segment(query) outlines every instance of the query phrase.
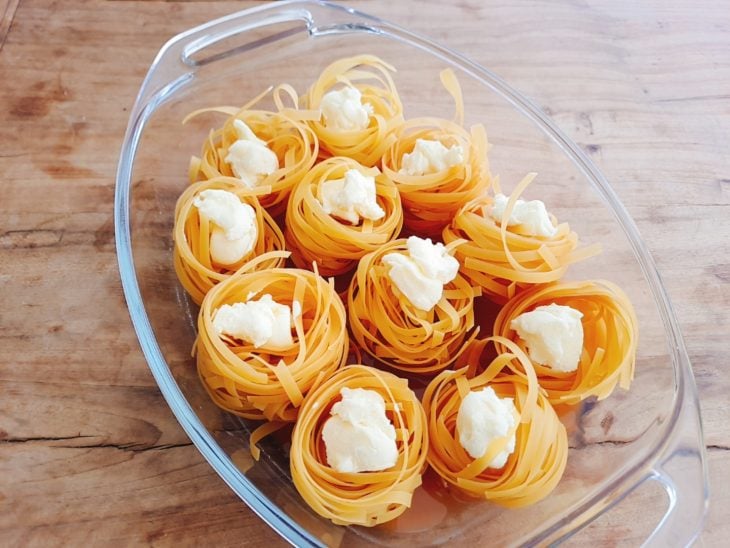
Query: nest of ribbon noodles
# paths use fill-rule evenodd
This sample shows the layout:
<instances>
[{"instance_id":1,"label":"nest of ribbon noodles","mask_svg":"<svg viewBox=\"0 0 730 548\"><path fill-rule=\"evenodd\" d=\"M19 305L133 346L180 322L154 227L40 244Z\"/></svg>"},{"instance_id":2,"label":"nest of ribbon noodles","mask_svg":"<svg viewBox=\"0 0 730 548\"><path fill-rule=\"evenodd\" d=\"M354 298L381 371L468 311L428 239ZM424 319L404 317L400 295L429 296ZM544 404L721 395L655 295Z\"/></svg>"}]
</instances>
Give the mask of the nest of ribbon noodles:
<instances>
[{"instance_id":1,"label":"nest of ribbon noodles","mask_svg":"<svg viewBox=\"0 0 730 548\"><path fill-rule=\"evenodd\" d=\"M417 397L408 386L408 381L387 372L363 365L348 365L337 372L306 396L292 435L290 465L293 482L300 494L315 512L337 524L348 525L374 526L394 519L410 506L414 490L420 485L429 444L424 411ZM376 391L385 400L387 417L396 429L397 461L393 467L381 471L355 472L338 472L328 465L322 430L332 407L339 399L343 387Z\"/></svg>"},{"instance_id":2,"label":"nest of ribbon noodles","mask_svg":"<svg viewBox=\"0 0 730 548\"><path fill-rule=\"evenodd\" d=\"M403 107L391 75L395 69L374 55L359 55L335 61L325 68L317 80L302 98L303 107L313 110L319 110L322 104L322 100L327 93L345 87L355 88L359 92L363 105L369 105L371 112L364 128L342 129L329 126L322 116L310 121L310 125L318 137L320 145L320 153L323 157L336 156L347 156L366 166L373 166L379 163L384 152L395 139L394 133L403 122Z\"/></svg>"},{"instance_id":3,"label":"nest of ribbon noodles","mask_svg":"<svg viewBox=\"0 0 730 548\"><path fill-rule=\"evenodd\" d=\"M233 180L223 177L195 183L187 187L177 201L173 233L174 247L174 266L179 280L196 304L200 304L207 293L213 286L226 279L250 260L267 252L284 250L285 244L284 237L275 221L261 206L255 194ZM255 210L257 239L251 250L237 261L231 264L218 264L211 255L211 238L213 230L213 223L199 211L194 202L199 195L206 190L223 190L234 194L244 204L251 206ZM283 266L285 261L282 256L272 255L269 259L256 263L256 268L263 270Z\"/></svg>"},{"instance_id":4,"label":"nest of ribbon noodles","mask_svg":"<svg viewBox=\"0 0 730 548\"><path fill-rule=\"evenodd\" d=\"M483 124L476 124L467 131L463 126L464 109L460 86L453 72L448 69L441 72L441 82L457 103L454 121L431 117L416 118L406 121L397 132L397 138L385 152L382 161L382 168L387 177L394 181L400 192L404 207L404 225L415 233L433 236L440 234L444 227L449 224L459 209L468 202L484 194L492 186L487 157L489 145ZM446 163L422 173L410 173L404 166L404 158L419 147L419 141L436 142L453 151L459 151L457 161Z\"/></svg>"},{"instance_id":5,"label":"nest of ribbon noodles","mask_svg":"<svg viewBox=\"0 0 730 548\"><path fill-rule=\"evenodd\" d=\"M496 220L489 213L494 201L490 196L484 195L465 205L443 231L442 236L445 243L463 239L466 243L458 247L455 255L462 265L462 273L476 285L480 286L485 294L498 303L503 304L520 290L539 284L554 282L562 278L571 264L601 253L599 244L578 248L578 235L570 229L568 223L560 223L551 215L551 221L555 228L555 234L549 237L524 234L518 226L509 228L507 222L518 199L535 177L536 173L529 173L517 186L510 197L500 222ZM495 179L495 192L499 192L499 183Z\"/></svg>"},{"instance_id":6,"label":"nest of ribbon noodles","mask_svg":"<svg viewBox=\"0 0 730 548\"><path fill-rule=\"evenodd\" d=\"M287 210L285 236L295 264L301 268L308 268L316 261L321 275L338 275L351 270L362 256L377 249L397 236L402 228L403 214L398 192L394 184L379 172L378 168L367 168L350 159L342 157L333 157L316 165L295 188L290 198ZM346 171L353 169L375 180L375 198L384 215L379 219L373 220L363 217L355 224L325 212L321 195L322 182L344 179Z\"/></svg>"},{"instance_id":7,"label":"nest of ribbon noodles","mask_svg":"<svg viewBox=\"0 0 730 548\"><path fill-rule=\"evenodd\" d=\"M377 360L393 368L414 373L429 374L444 369L454 362L465 348L466 342L477 335L477 328L469 335L474 325L473 301L478 292L461 274L445 285L441 299L429 312L415 308L390 280L387 267L382 260L384 255L395 252L406 253L406 239L398 239L390 242L362 258L348 288L348 310L351 333L358 347ZM454 242L445 248L450 254L460 242Z\"/></svg>"},{"instance_id":8,"label":"nest of ribbon noodles","mask_svg":"<svg viewBox=\"0 0 730 548\"><path fill-rule=\"evenodd\" d=\"M564 372L533 362L539 382L553 405L566 404L576 404L588 397L595 396L600 400L609 396L617 384L627 391L633 379L638 341L638 323L633 306L624 292L613 283L602 280L577 282L562 282L534 288L518 295L507 303L500 311L494 323L494 334L513 341L524 351L528 351L525 344L511 327L511 323L515 318L540 306L555 304L570 307L582 313L583 346L577 370L569 372ZM479 352L475 346L471 351Z\"/></svg>"},{"instance_id":9,"label":"nest of ribbon noodles","mask_svg":"<svg viewBox=\"0 0 730 548\"><path fill-rule=\"evenodd\" d=\"M429 438L428 463L438 475L454 488L468 496L486 499L506 507L520 507L535 503L550 494L561 478L567 462L568 442L566 430L539 385L531 362L520 348L509 340L493 337L483 341L502 345L504 349L481 374L469 378L469 367L441 372L428 386L422 399L428 422ZM471 392L490 386L499 398L513 398L516 416L513 429L505 436L494 438L481 458L472 458L460 444L456 418L462 401ZM515 438L514 452L509 455L504 466L500 468L489 468L494 457L504 450L513 434Z\"/></svg>"},{"instance_id":10,"label":"nest of ribbon noodles","mask_svg":"<svg viewBox=\"0 0 730 548\"><path fill-rule=\"evenodd\" d=\"M316 161L319 153L319 145L317 137L307 123L318 116L318 112L298 109L299 96L290 85L282 84L261 94L241 108L224 106L201 109L191 113L184 119L183 123L204 113L223 113L229 117L222 127L211 132L203 145L200 158L193 156L190 163L189 176L191 182L224 176L236 179L232 166L226 161L231 147L240 137L236 127L236 120L244 122L257 138L261 140L276 156L279 167L256 182L255 186L264 189L259 198L262 205L275 217L285 210L288 197L293 186L305 176ZM277 111L259 110L252 108L270 93ZM289 101L294 106L285 106Z\"/></svg>"},{"instance_id":11,"label":"nest of ribbon noodles","mask_svg":"<svg viewBox=\"0 0 730 548\"><path fill-rule=\"evenodd\" d=\"M201 306L198 318L198 337L196 343L197 367L200 378L213 401L222 408L245 418L283 422L294 422L305 394L345 364L348 352L348 340L344 305L335 290L333 280L326 281L314 271L286 268L256 269L261 262L271 260L271 256L287 256L285 252L266 254L248 263L229 278L211 289ZM250 300L268 294L277 303L289 306L293 311L293 343L287 347L272 349L265 345L257 348L252 343L215 332L213 320L220 307Z\"/></svg>"}]
</instances>

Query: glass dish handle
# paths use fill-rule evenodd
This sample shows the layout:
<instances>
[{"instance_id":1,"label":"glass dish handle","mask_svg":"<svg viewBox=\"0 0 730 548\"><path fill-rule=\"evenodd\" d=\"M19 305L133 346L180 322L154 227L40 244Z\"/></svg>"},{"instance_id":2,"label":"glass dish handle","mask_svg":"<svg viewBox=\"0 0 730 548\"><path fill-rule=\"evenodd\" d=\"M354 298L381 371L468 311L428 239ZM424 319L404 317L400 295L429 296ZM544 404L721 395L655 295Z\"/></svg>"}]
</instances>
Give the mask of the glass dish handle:
<instances>
[{"instance_id":1,"label":"glass dish handle","mask_svg":"<svg viewBox=\"0 0 730 548\"><path fill-rule=\"evenodd\" d=\"M209 22L178 35L164 45L153 62L138 95L135 107L137 115L150 104L154 106L192 78L197 70L216 61L303 30L313 35L324 28L353 26L361 27L379 20L345 7L325 2L313 2L309 0L290 0L281 2L270 3L241 11ZM254 32L273 26L269 36ZM248 44L240 41L247 33L252 35L252 39Z\"/></svg>"},{"instance_id":2,"label":"glass dish handle","mask_svg":"<svg viewBox=\"0 0 730 548\"><path fill-rule=\"evenodd\" d=\"M617 498L613 499L595 518L621 504L624 499L648 480L658 482L667 494L667 509L642 546L652 548L663 548L669 546L691 546L700 535L707 510L709 497L707 472L700 411L693 376L686 374L690 364L685 358L678 380L678 403L675 407L677 414L669 419L676 427L669 430L658 452L647 466L648 471L637 471L638 477L636 483Z\"/></svg>"},{"instance_id":3,"label":"glass dish handle","mask_svg":"<svg viewBox=\"0 0 730 548\"><path fill-rule=\"evenodd\" d=\"M656 527L644 544L646 546L689 546L696 540L701 532L708 506L709 497L707 472L700 411L696 388L693 377L684 372L690 367L686 360L683 365L679 386L679 395L683 400L679 407L676 427L669 435L658 457L648 478L661 483L668 496L668 508Z\"/></svg>"}]
</instances>

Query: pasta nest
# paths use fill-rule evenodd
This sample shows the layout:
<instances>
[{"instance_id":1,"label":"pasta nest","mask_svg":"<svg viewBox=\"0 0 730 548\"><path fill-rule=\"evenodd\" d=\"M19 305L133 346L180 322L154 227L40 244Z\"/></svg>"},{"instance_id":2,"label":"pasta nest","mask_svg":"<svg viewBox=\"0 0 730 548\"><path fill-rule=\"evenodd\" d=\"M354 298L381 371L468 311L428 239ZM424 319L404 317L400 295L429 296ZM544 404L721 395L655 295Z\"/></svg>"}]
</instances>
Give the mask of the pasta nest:
<instances>
[{"instance_id":1,"label":"pasta nest","mask_svg":"<svg viewBox=\"0 0 730 548\"><path fill-rule=\"evenodd\" d=\"M428 436L425 413L416 395L408 386L408 381L387 372L363 365L348 365L338 371L306 397L293 431L290 456L290 465L293 482L301 496L318 514L340 525L358 525L370 527L392 520L401 514L410 506L414 490L420 485L428 447ZM398 457L394 467L382 471L345 473L336 471L327 464L326 452L322 436L322 430L332 407L340 398L340 392L343 387L372 390L381 395L386 404L386 415L395 428Z\"/></svg>"},{"instance_id":2,"label":"pasta nest","mask_svg":"<svg viewBox=\"0 0 730 548\"><path fill-rule=\"evenodd\" d=\"M367 168L348 158L332 157L315 166L295 188L290 198L287 210L285 237L294 262L299 268L309 268L316 261L321 275L339 275L351 270L362 256L377 249L397 236L402 228L403 213L399 195L395 185L375 168ZM356 169L364 175L375 177L376 201L386 214L381 219L373 220L363 218L357 226L325 212L319 198L319 186L323 181L342 179L349 169Z\"/></svg>"},{"instance_id":3,"label":"pasta nest","mask_svg":"<svg viewBox=\"0 0 730 548\"><path fill-rule=\"evenodd\" d=\"M351 333L360 348L375 359L394 368L415 373L429 374L442 370L455 361L464 349L469 331L474 327L473 299L478 293L461 274L444 286L442 298L431 311L425 312L415 308L391 281L388 275L388 266L382 263L382 256L395 252L406 253L406 239L398 239L390 242L361 259L348 289L347 301ZM450 252L459 242L446 247ZM476 329L470 337L476 336Z\"/></svg>"},{"instance_id":4,"label":"pasta nest","mask_svg":"<svg viewBox=\"0 0 730 548\"><path fill-rule=\"evenodd\" d=\"M432 118L408 120L402 127L397 139L385 153L382 162L383 173L396 183L404 206L404 223L407 228L419 234L438 235L463 205L485 193L492 184L486 160L487 138L483 126L476 125L468 132L454 122ZM412 152L418 139L438 141L448 148L454 145L461 146L464 153L464 162L433 173L421 175L409 175L400 171L404 154Z\"/></svg>"},{"instance_id":5,"label":"pasta nest","mask_svg":"<svg viewBox=\"0 0 730 548\"><path fill-rule=\"evenodd\" d=\"M287 422L296 420L298 409L308 391L331 375L346 362L349 341L347 336L345 308L334 288L332 280L327 281L315 272L300 269L280 268L257 270L257 264L270 259L265 255L248 264L228 279L211 290L203 301L198 318L198 337L196 343L198 373L211 398L219 407L245 418ZM294 329L293 344L287 348L272 350L264 346L256 348L250 343L215 333L213 322L214 314L221 305L247 301L254 296L268 294L278 303L288 305L295 310L294 301L299 303L301 314L294 314Z\"/></svg>"},{"instance_id":6,"label":"pasta nest","mask_svg":"<svg viewBox=\"0 0 730 548\"><path fill-rule=\"evenodd\" d=\"M298 95L288 84L275 87L272 95L277 111L257 110L251 108L268 94L268 90L240 109L233 107L218 107L199 110L192 113L185 118L184 122L205 112L223 113L229 116L222 127L211 132L203 146L200 158L192 157L189 172L191 182L223 176L239 181L226 161L229 147L239 139L233 124L236 119L243 121L275 154L278 160L279 168L259 182L255 187L259 194L261 203L274 217L284 212L291 189L302 179L316 162L319 151L319 141L307 122L317 114L308 111L297 109ZM293 107L286 107L287 98L293 103Z\"/></svg>"},{"instance_id":7,"label":"pasta nest","mask_svg":"<svg viewBox=\"0 0 730 548\"><path fill-rule=\"evenodd\" d=\"M217 178L189 185L179 198L176 204L173 234L174 248L173 253L175 270L181 283L196 304L200 304L208 291L215 285L227 279L230 275L252 259L267 252L283 250L285 246L284 237L275 221L261 206L255 195L240 184L225 178ZM193 202L198 195L205 190L224 190L235 194L242 202L252 207L256 214L257 240L252 250L236 263L228 265L216 264L210 255L210 239L213 225L206 216L201 214ZM266 269L283 266L285 258L274 255L267 260L256 263L258 269Z\"/></svg>"},{"instance_id":8,"label":"pasta nest","mask_svg":"<svg viewBox=\"0 0 730 548\"><path fill-rule=\"evenodd\" d=\"M535 503L550 494L562 476L567 462L568 442L566 430L538 384L535 372L530 361L521 349L509 340L493 337L479 342L500 344L505 350L495 358L482 374L470 378L466 367L456 370L442 371L427 387L422 400L427 417L430 443L427 461L435 472L458 491L472 497L483 498L506 507L520 507ZM482 457L474 459L461 446L457 429L457 416L462 401L470 391L480 390L488 386L501 398L513 398L516 414L515 427L508 435L493 440ZM515 449L503 467L499 469L487 467L493 458L504 450L512 434L516 437Z\"/></svg>"},{"instance_id":9,"label":"pasta nest","mask_svg":"<svg viewBox=\"0 0 730 548\"><path fill-rule=\"evenodd\" d=\"M549 400L553 405L578 403L589 396L596 396L599 400L608 397L618 384L624 389L628 390L633 379L638 341L638 322L632 304L624 292L613 283L602 280L578 282L562 282L534 288L520 294L508 302L500 311L494 323L494 334L515 342L527 353L524 343L510 327L511 321L520 315L542 305L557 304L571 307L583 313L581 320L584 334L583 347L577 371L563 372L535 363L534 366L541 386L546 392Z\"/></svg>"},{"instance_id":10,"label":"pasta nest","mask_svg":"<svg viewBox=\"0 0 730 548\"><path fill-rule=\"evenodd\" d=\"M441 83L455 101L455 115L453 121L430 117L424 117L408 120L398 129L397 138L385 152L382 159L383 172L396 183L401 193L405 211L405 226L416 233L433 236L441 233L442 229L450 222L460 207L484 193L492 185L487 156L489 146L484 126L480 124L472 126L468 132L463 128L464 116L463 98L459 82L451 69L445 69L440 74ZM418 139L437 141L446 147L460 146L463 154L463 162L433 173L413 175L401 172L404 154L413 152Z\"/></svg>"},{"instance_id":11,"label":"pasta nest","mask_svg":"<svg viewBox=\"0 0 730 548\"><path fill-rule=\"evenodd\" d=\"M507 227L507 222L497 222L489 213L494 200L489 195L484 195L467 204L456 214L450 224L443 231L442 236L445 243L460 239L466 240L465 244L458 247L455 255L462 265L464 275L494 301L503 304L521 290L537 284L544 284L557 281L564 276L570 264L580 261L600 253L600 245L587 246L577 250L579 236L569 228L568 223L559 223L551 214L551 220L557 231L553 237L526 235L519 231L519 226ZM531 172L521 181L512 194L503 215L503 221L509 218L517 199L537 174Z\"/></svg>"},{"instance_id":12,"label":"pasta nest","mask_svg":"<svg viewBox=\"0 0 730 548\"><path fill-rule=\"evenodd\" d=\"M362 103L372 106L373 115L369 117L369 125L361 130L344 130L327 127L320 117L309 123L319 139L321 157L338 156L345 156L353 159L363 165L371 167L379 163L384 152L395 139L395 132L403 122L403 107L391 75L396 69L374 55L359 55L335 61L325 68L317 80L302 98L304 107L313 110L320 109L322 98L341 84L353 87L360 91Z\"/></svg>"}]
</instances>

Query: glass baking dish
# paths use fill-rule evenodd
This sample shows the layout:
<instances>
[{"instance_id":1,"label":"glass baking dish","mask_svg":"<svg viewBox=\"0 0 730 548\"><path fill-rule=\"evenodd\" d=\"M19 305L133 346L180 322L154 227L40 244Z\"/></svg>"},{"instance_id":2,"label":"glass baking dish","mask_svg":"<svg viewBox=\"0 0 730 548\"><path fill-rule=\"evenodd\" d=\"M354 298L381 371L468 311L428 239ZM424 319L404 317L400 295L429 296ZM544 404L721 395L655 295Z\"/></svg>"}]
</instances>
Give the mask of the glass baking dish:
<instances>
[{"instance_id":1,"label":"glass baking dish","mask_svg":"<svg viewBox=\"0 0 730 548\"><path fill-rule=\"evenodd\" d=\"M299 0L263 5L210 22L176 36L163 47L150 67L131 113L117 171L115 208L116 240L121 279L133 324L153 375L177 419L208 462L248 506L283 537L295 545L430 545L448 542L504 544L540 544L563 541L652 479L666 491L666 508L657 509L657 524L646 540L651 545L687 545L699 534L707 507L708 491L703 441L695 383L675 317L658 274L636 228L604 177L576 145L568 140L542 112L493 73L450 50L375 17L329 3ZM635 380L630 391L618 391L602 402L587 401L567 421L571 446L566 474L556 490L544 501L523 510L507 510L485 502L464 504L439 493L427 476L414 497L414 507L393 523L370 529L336 526L314 514L299 497L289 478L286 437L262 441L262 458L256 463L249 454L248 434L255 425L219 410L210 400L199 381L191 354L197 310L175 278L172 259L172 228L175 201L187 183L186 171L190 155L197 154L209 131L223 120L205 115L182 127L181 119L195 109L219 105L240 106L271 85L286 82L302 93L331 60L361 53L374 53L397 67L396 82L408 117L426 115L451 118L454 104L439 82L439 72L448 66L455 71L463 89L467 124L483 122L491 140L490 166L509 191L527 171L538 171L538 179L528 190L528 197L543 199L560 220L568 221L586 243L601 242L603 254L571 268L570 279L606 278L620 285L630 297L639 316L640 338Z\"/></svg>"}]
</instances>

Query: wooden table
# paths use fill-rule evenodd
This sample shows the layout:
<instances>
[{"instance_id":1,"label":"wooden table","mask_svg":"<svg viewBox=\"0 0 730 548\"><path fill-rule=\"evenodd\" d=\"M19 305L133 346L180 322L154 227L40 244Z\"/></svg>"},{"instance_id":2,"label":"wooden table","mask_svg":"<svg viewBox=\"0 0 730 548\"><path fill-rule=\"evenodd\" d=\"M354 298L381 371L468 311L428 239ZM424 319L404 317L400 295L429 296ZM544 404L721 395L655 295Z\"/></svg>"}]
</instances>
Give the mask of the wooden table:
<instances>
[{"instance_id":1,"label":"wooden table","mask_svg":"<svg viewBox=\"0 0 730 548\"><path fill-rule=\"evenodd\" d=\"M234 496L192 446L161 397L140 350L127 313L116 266L112 214L115 166L129 111L146 70L159 47L176 32L255 2L164 2L6 0L0 3L0 346L0 545L221 543L282 544L281 540ZM433 37L494 70L540 104L569 136L585 148L610 180L637 223L657 263L681 323L700 392L712 492L710 511L702 538L707 545L725 545L730 535L730 409L728 405L730 348L730 11L723 2L612 1L548 3L534 1L508 2L413 3L372 0L357 6ZM635 545L650 527L638 502L622 504L623 527L599 520L582 536L604 544Z\"/></svg>"}]
</instances>

